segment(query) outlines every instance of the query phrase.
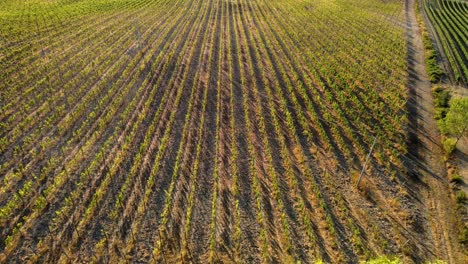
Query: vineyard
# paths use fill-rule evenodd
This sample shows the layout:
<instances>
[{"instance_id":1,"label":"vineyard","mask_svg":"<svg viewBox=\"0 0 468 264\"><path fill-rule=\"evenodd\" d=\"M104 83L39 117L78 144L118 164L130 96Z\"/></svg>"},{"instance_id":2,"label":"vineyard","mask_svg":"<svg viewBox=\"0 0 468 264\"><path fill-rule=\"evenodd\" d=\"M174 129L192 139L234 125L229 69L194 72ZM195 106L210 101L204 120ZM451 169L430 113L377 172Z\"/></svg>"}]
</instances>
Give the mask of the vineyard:
<instances>
[{"instance_id":1,"label":"vineyard","mask_svg":"<svg viewBox=\"0 0 468 264\"><path fill-rule=\"evenodd\" d=\"M468 85L468 1L464 0L424 0L423 3L425 13L431 22L434 32L438 39L441 48L448 62L448 66L453 74L454 81L459 84Z\"/></svg>"},{"instance_id":2,"label":"vineyard","mask_svg":"<svg viewBox=\"0 0 468 264\"><path fill-rule=\"evenodd\" d=\"M0 0L0 263L85 263L174 262L197 263L310 263L320 260L331 263L353 263L383 255L395 255L409 261L421 262L443 256L434 245L418 197L418 181L411 168L416 159L408 150L409 97L405 2L400 0L253 0ZM431 1L424 1L431 17L442 22L436 27L438 34L450 34L446 46L453 61L461 80L466 80L466 12L467 5L461 2L437 1L444 11L431 11ZM356 187L362 169L364 176Z\"/></svg>"}]
</instances>

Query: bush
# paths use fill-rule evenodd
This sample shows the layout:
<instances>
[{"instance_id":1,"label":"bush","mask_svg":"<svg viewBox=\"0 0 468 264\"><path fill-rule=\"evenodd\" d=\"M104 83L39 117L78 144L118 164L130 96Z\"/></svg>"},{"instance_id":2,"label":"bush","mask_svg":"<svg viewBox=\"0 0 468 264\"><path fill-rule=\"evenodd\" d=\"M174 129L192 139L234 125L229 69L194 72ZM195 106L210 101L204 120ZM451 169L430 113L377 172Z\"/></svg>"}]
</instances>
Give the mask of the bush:
<instances>
[{"instance_id":1,"label":"bush","mask_svg":"<svg viewBox=\"0 0 468 264\"><path fill-rule=\"evenodd\" d=\"M465 226L461 232L461 234L459 236L459 240L461 244L467 245L468 243L468 228Z\"/></svg>"},{"instance_id":2,"label":"bush","mask_svg":"<svg viewBox=\"0 0 468 264\"><path fill-rule=\"evenodd\" d=\"M456 174L452 176L450 181L454 183L461 184L464 182L463 179L459 174Z\"/></svg>"},{"instance_id":3,"label":"bush","mask_svg":"<svg viewBox=\"0 0 468 264\"><path fill-rule=\"evenodd\" d=\"M443 72L440 66L438 65L437 60L436 52L433 50L429 50L426 54L426 66L430 81L433 83L437 83L441 78L443 74Z\"/></svg>"},{"instance_id":4,"label":"bush","mask_svg":"<svg viewBox=\"0 0 468 264\"><path fill-rule=\"evenodd\" d=\"M428 50L432 49L433 47L429 34L427 31L425 31L422 33L423 39L424 47Z\"/></svg>"},{"instance_id":5,"label":"bush","mask_svg":"<svg viewBox=\"0 0 468 264\"><path fill-rule=\"evenodd\" d=\"M466 198L467 200L466 193L464 191L458 191L456 195L456 199L457 203L463 204L464 202L465 204Z\"/></svg>"},{"instance_id":6,"label":"bush","mask_svg":"<svg viewBox=\"0 0 468 264\"><path fill-rule=\"evenodd\" d=\"M432 89L432 93L434 97L436 97L438 93L442 92L445 89L442 86L438 85L434 85Z\"/></svg>"},{"instance_id":7,"label":"bush","mask_svg":"<svg viewBox=\"0 0 468 264\"><path fill-rule=\"evenodd\" d=\"M449 155L455 150L456 146L456 139L452 138L447 138L443 140L443 147L446 152L447 155Z\"/></svg>"},{"instance_id":8,"label":"bush","mask_svg":"<svg viewBox=\"0 0 468 264\"><path fill-rule=\"evenodd\" d=\"M444 119L438 119L436 120L437 124L437 125L440 131L443 135L446 135L447 133L447 128L446 130ZM442 138L442 142L443 144L443 140Z\"/></svg>"},{"instance_id":9,"label":"bush","mask_svg":"<svg viewBox=\"0 0 468 264\"><path fill-rule=\"evenodd\" d=\"M463 98L461 99L454 99L450 101L450 107L448 111L444 120L445 131L446 130L448 134L459 139L463 136L468 132L468 98Z\"/></svg>"},{"instance_id":10,"label":"bush","mask_svg":"<svg viewBox=\"0 0 468 264\"><path fill-rule=\"evenodd\" d=\"M450 95L448 91L439 86L438 86L434 88L432 92L433 92L434 100L434 104L436 108L447 108L449 105Z\"/></svg>"},{"instance_id":11,"label":"bush","mask_svg":"<svg viewBox=\"0 0 468 264\"><path fill-rule=\"evenodd\" d=\"M440 120L445 118L448 111L448 109L446 108L436 108L435 111L435 118L436 120Z\"/></svg>"},{"instance_id":12,"label":"bush","mask_svg":"<svg viewBox=\"0 0 468 264\"><path fill-rule=\"evenodd\" d=\"M423 38L424 46L426 50L426 67L429 78L432 83L436 83L439 82L444 73L437 61L437 54L433 46L432 41L427 31L423 31Z\"/></svg>"}]
</instances>

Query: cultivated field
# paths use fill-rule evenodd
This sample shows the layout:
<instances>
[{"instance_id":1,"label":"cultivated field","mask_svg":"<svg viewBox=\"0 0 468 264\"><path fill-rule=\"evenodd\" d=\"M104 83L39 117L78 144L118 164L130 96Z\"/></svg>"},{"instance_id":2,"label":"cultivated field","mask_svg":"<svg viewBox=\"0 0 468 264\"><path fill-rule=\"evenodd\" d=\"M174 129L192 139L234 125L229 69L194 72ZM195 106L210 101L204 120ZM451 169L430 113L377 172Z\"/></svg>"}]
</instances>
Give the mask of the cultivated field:
<instances>
[{"instance_id":1,"label":"cultivated field","mask_svg":"<svg viewBox=\"0 0 468 264\"><path fill-rule=\"evenodd\" d=\"M443 52L451 72L453 72L454 81L459 84L468 85L468 1L464 0L424 0L424 10L432 24L432 30L434 30L438 37L439 45Z\"/></svg>"},{"instance_id":2,"label":"cultivated field","mask_svg":"<svg viewBox=\"0 0 468 264\"><path fill-rule=\"evenodd\" d=\"M323 261L335 263L352 263L382 255L396 255L408 261L420 261L443 257L441 246L436 248L419 195L421 185L413 168L416 158L407 150L409 99L411 52L407 47L407 13L413 9L400 0L115 0L26 0L0 0L0 262L18 263L27 261L48 263L107 262L283 263ZM355 184L368 157L365 175L358 189Z\"/></svg>"}]
</instances>

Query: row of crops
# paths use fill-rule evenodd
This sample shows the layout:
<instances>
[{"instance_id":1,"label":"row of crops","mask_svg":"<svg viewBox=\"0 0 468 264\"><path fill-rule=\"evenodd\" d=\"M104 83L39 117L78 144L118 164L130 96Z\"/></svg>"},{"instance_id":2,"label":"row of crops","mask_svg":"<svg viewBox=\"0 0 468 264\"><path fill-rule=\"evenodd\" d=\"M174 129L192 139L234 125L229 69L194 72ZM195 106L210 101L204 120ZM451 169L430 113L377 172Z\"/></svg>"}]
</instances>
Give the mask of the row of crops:
<instances>
[{"instance_id":1,"label":"row of crops","mask_svg":"<svg viewBox=\"0 0 468 264\"><path fill-rule=\"evenodd\" d=\"M453 73L454 81L459 84L468 85L468 2L463 0L423 0L424 10L430 21L440 44L441 48L447 59L450 69Z\"/></svg>"},{"instance_id":2,"label":"row of crops","mask_svg":"<svg viewBox=\"0 0 468 264\"><path fill-rule=\"evenodd\" d=\"M321 259L331 262L353 262L382 254L402 254L406 247L417 257L424 257L428 249L406 226L416 199L406 188L405 157L407 90L405 23L403 1L299 0L122 0L42 1L3 0L0 6L0 183L0 262L102 262L133 261L173 263L177 261L290 263L299 260L305 262ZM365 199L353 186L375 138L379 139L368 166L367 187L372 199Z\"/></svg>"}]
</instances>

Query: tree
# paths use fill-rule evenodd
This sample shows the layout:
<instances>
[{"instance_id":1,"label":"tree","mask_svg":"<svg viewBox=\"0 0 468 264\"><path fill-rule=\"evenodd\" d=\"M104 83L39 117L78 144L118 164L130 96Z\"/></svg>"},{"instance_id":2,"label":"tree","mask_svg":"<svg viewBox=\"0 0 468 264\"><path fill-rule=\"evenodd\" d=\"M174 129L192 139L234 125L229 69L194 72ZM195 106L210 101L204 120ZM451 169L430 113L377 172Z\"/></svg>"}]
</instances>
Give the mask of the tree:
<instances>
[{"instance_id":1,"label":"tree","mask_svg":"<svg viewBox=\"0 0 468 264\"><path fill-rule=\"evenodd\" d=\"M456 143L462 137L466 135L468 131L468 98L463 98L461 99L452 99L450 103L450 107L448 112L444 121L444 132L456 138Z\"/></svg>"}]
</instances>

